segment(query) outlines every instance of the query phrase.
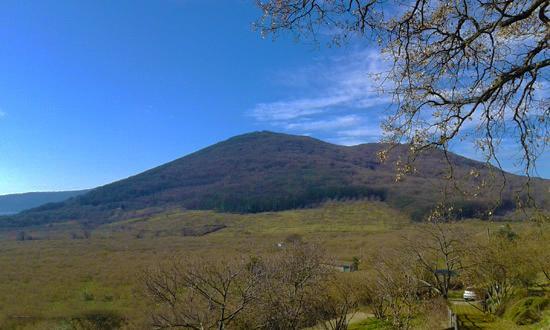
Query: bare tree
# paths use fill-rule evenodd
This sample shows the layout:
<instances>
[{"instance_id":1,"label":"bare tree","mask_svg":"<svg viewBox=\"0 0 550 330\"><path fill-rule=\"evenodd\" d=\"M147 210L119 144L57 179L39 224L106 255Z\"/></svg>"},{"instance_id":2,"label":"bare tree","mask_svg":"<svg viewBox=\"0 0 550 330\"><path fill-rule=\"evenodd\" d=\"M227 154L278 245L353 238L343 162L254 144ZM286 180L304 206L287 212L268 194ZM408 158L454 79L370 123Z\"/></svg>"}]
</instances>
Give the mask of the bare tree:
<instances>
[{"instance_id":1,"label":"bare tree","mask_svg":"<svg viewBox=\"0 0 550 330\"><path fill-rule=\"evenodd\" d=\"M527 251L524 251L524 256L529 256L532 260L534 267L539 270L543 273L547 281L550 281L550 249L547 248L547 244L550 239L550 236L547 231L537 236L533 235L529 237L528 236L529 242L524 242Z\"/></svg>"},{"instance_id":2,"label":"bare tree","mask_svg":"<svg viewBox=\"0 0 550 330\"><path fill-rule=\"evenodd\" d=\"M360 301L364 304L369 307L375 318L382 320L386 319L388 306L387 306L385 294L379 289L378 285L378 281L376 280L376 276L368 275L363 285L363 289L362 293L363 299Z\"/></svg>"},{"instance_id":3,"label":"bare tree","mask_svg":"<svg viewBox=\"0 0 550 330\"><path fill-rule=\"evenodd\" d=\"M468 248L469 252L466 254L467 262L467 267L465 267L465 279L471 285L483 290L486 295L486 306L489 312L496 314L500 314L511 297L516 293L518 288L530 286L533 282L540 270L533 267L530 258L526 258L521 252L520 245L515 237L500 232L488 234L490 236L479 242L476 242Z\"/></svg>"},{"instance_id":4,"label":"bare tree","mask_svg":"<svg viewBox=\"0 0 550 330\"><path fill-rule=\"evenodd\" d=\"M317 292L317 300L314 312L317 317L320 321L318 326L326 330L344 330L348 329L349 321L357 311L360 299L358 292L359 284L349 278L345 273L345 277L331 276L321 287Z\"/></svg>"},{"instance_id":5,"label":"bare tree","mask_svg":"<svg viewBox=\"0 0 550 330\"><path fill-rule=\"evenodd\" d=\"M410 260L407 255L396 250L381 251L371 262L371 268L367 273L367 279L366 288L371 308L377 318L390 321L396 329L407 329L411 327L411 320L421 312L422 302L422 296L420 290L420 284L414 274L414 261Z\"/></svg>"},{"instance_id":6,"label":"bare tree","mask_svg":"<svg viewBox=\"0 0 550 330\"><path fill-rule=\"evenodd\" d=\"M315 313L316 302L324 281L333 271L330 267L323 249L316 245L297 242L286 245L281 251L265 260L260 297L258 303L258 309L264 312L257 316L257 328L266 329L299 329L315 325L320 321L319 313Z\"/></svg>"},{"instance_id":7,"label":"bare tree","mask_svg":"<svg viewBox=\"0 0 550 330\"><path fill-rule=\"evenodd\" d=\"M195 329L226 329L244 309L248 307L255 297L255 290L258 284L258 277L254 269L250 268L244 260L234 260L219 262L206 262L197 260L183 262L175 261L163 266L147 271L143 277L147 293L159 307L152 314L152 326L157 329L172 328Z\"/></svg>"},{"instance_id":8,"label":"bare tree","mask_svg":"<svg viewBox=\"0 0 550 330\"><path fill-rule=\"evenodd\" d=\"M411 163L422 151L434 147L443 149L447 155L450 142L470 138L484 154L487 162L500 166L498 147L503 139L510 139L518 143L524 172L528 176L533 173L536 160L549 144L549 127L550 103L547 98L548 82L550 25L548 0L466 0L444 1L433 0L393 1L371 0L257 0L264 14L258 25L262 33L275 34L284 30L294 31L295 35L316 38L319 34L331 36L334 43L338 44L353 36L369 36L374 38L391 65L391 69L383 74L382 90L393 95L396 110L383 125L389 142L410 144L410 160L401 166L404 172L415 170ZM449 177L454 175L451 165Z\"/></svg>"},{"instance_id":9,"label":"bare tree","mask_svg":"<svg viewBox=\"0 0 550 330\"><path fill-rule=\"evenodd\" d=\"M464 245L464 240L467 234L458 227L438 221L422 225L418 228L418 232L413 238L409 240L408 248L416 262L419 269L416 275L419 282L426 286L432 291L436 292L440 296L447 299L450 291L456 283L456 279L463 267L462 260Z\"/></svg>"},{"instance_id":10,"label":"bare tree","mask_svg":"<svg viewBox=\"0 0 550 330\"><path fill-rule=\"evenodd\" d=\"M335 329L345 329L348 320L347 315L353 312L357 306L357 300L350 285L338 282L323 250L316 245L296 242L288 244L273 254L259 257L234 259L227 261L201 260L173 260L166 264L146 271L143 276L146 292L155 304L152 314L151 324L154 328L213 329L225 329L229 326L233 328L252 329L300 329L320 324Z\"/></svg>"}]
</instances>

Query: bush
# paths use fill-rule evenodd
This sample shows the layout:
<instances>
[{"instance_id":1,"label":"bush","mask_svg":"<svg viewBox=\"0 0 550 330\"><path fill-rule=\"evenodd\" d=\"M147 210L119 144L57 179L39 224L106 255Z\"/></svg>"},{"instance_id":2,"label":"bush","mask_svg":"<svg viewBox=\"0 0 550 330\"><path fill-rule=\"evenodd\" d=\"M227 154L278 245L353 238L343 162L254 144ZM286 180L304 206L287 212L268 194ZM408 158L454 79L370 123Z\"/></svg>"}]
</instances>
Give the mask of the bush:
<instances>
[{"instance_id":1,"label":"bush","mask_svg":"<svg viewBox=\"0 0 550 330\"><path fill-rule=\"evenodd\" d=\"M82 299L85 301L93 301L95 298L93 294L89 292L88 293L87 291L82 294Z\"/></svg>"},{"instance_id":2,"label":"bush","mask_svg":"<svg viewBox=\"0 0 550 330\"><path fill-rule=\"evenodd\" d=\"M542 313L550 304L550 299L545 297L529 297L519 301L510 307L505 313L505 317L510 319L519 325L527 325L536 323L540 321L542 317Z\"/></svg>"},{"instance_id":3,"label":"bush","mask_svg":"<svg viewBox=\"0 0 550 330\"><path fill-rule=\"evenodd\" d=\"M112 295L106 295L103 297L103 301L106 302L113 302L114 300L114 296Z\"/></svg>"},{"instance_id":4,"label":"bush","mask_svg":"<svg viewBox=\"0 0 550 330\"><path fill-rule=\"evenodd\" d=\"M71 319L71 325L77 329L96 330L109 330L120 329L126 322L125 318L116 312L112 311L105 311L90 311L76 316Z\"/></svg>"},{"instance_id":5,"label":"bush","mask_svg":"<svg viewBox=\"0 0 550 330\"><path fill-rule=\"evenodd\" d=\"M294 234L290 234L285 238L285 242L288 243L298 243L303 242L303 238L301 235L293 233Z\"/></svg>"}]
</instances>

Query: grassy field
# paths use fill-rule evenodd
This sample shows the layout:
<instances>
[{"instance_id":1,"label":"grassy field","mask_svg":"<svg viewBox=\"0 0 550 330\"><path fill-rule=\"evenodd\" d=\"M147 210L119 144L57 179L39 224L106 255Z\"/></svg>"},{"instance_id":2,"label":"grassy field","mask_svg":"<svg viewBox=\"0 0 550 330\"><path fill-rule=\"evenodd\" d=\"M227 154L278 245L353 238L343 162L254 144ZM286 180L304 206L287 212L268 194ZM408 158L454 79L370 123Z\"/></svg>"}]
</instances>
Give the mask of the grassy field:
<instances>
[{"instance_id":1,"label":"grassy field","mask_svg":"<svg viewBox=\"0 0 550 330\"><path fill-rule=\"evenodd\" d=\"M351 260L354 256L362 257L389 246L395 246L413 225L407 217L379 202L348 202L344 203L327 203L317 208L249 215L225 214L203 211L175 211L144 219L136 219L102 226L93 230L89 239L79 239L85 235L77 224L68 223L42 228L27 228L25 234L37 239L18 242L16 231L0 232L0 329L68 329L72 321L92 316L97 312L112 312L133 322L136 329L147 316L144 299L141 293L139 274L145 268L177 255L199 255L205 258L218 258L231 255L260 253L274 249L276 244L291 236L299 235L305 240L319 242L334 257L343 260ZM183 235L214 224L225 228L200 237ZM468 222L463 225L483 232L485 227L497 225L479 222ZM354 329L370 329L377 325L369 320L364 325L354 324Z\"/></svg>"},{"instance_id":2,"label":"grassy field","mask_svg":"<svg viewBox=\"0 0 550 330\"><path fill-rule=\"evenodd\" d=\"M527 329L531 330L540 329L550 329L550 311L546 311L544 314L543 320L533 325L518 326L511 320L504 318L496 318L489 315L485 314L479 309L480 307L473 303L459 302L452 304L452 309L458 316L464 329L492 329L496 330L503 329Z\"/></svg>"},{"instance_id":3,"label":"grassy field","mask_svg":"<svg viewBox=\"0 0 550 330\"><path fill-rule=\"evenodd\" d=\"M384 236L409 225L406 217L381 203L373 202L328 203L319 208L250 215L225 214L201 211L183 211L166 213L147 219L131 220L103 226L93 230L90 239L72 239L83 236L82 230L75 224L67 223L44 228L30 228L24 232L36 239L27 241L16 241L18 232L14 231L0 233L0 324L29 324L29 328L50 328L52 324L93 311L115 311L131 320L143 318L143 305L138 278L139 271L174 255L195 254L207 257L221 257L225 255L255 253L273 249L276 244L291 235L299 235L305 239L322 242L326 249L340 258L347 260L365 253L384 242ZM182 230L217 224L226 225L225 229L200 237L183 236Z\"/></svg>"}]
</instances>

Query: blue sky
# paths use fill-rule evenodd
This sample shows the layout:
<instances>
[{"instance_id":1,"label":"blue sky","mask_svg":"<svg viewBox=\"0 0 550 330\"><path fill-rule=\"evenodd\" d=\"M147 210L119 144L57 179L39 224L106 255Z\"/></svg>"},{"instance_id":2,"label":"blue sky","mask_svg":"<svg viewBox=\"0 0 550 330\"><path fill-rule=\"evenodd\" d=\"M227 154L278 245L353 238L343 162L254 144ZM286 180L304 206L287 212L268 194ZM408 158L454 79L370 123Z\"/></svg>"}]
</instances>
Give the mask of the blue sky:
<instances>
[{"instance_id":1,"label":"blue sky","mask_svg":"<svg viewBox=\"0 0 550 330\"><path fill-rule=\"evenodd\" d=\"M251 0L82 0L76 1L54 0L34 1L4 0L0 3L0 152L0 194L19 192L90 188L135 174L237 134L263 129L308 135L345 145L376 141L380 134L379 121L389 106L388 99L373 92L371 78L366 74L382 67L376 52L356 43L340 48L321 48L305 43L298 43L290 36L281 36L275 41L263 39L251 27L260 14ZM544 164L538 169L541 176L550 177L550 168ZM463 147L460 152L472 156L472 150ZM506 169L515 170L509 159Z\"/></svg>"}]
</instances>

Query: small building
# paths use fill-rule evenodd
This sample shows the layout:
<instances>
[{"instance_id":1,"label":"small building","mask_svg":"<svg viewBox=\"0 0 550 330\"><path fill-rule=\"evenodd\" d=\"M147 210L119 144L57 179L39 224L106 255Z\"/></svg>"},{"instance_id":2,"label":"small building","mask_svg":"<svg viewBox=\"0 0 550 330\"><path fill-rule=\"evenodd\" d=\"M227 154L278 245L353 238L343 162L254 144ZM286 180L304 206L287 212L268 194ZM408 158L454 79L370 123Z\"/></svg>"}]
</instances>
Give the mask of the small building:
<instances>
[{"instance_id":1,"label":"small building","mask_svg":"<svg viewBox=\"0 0 550 330\"><path fill-rule=\"evenodd\" d=\"M349 262L339 262L332 265L336 270L337 270L341 272L354 272L358 270L357 263Z\"/></svg>"}]
</instances>

